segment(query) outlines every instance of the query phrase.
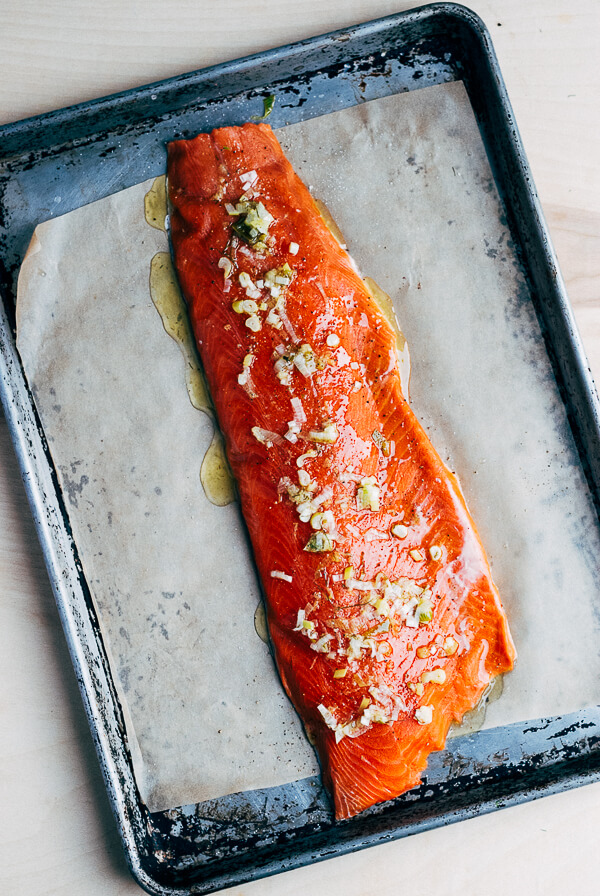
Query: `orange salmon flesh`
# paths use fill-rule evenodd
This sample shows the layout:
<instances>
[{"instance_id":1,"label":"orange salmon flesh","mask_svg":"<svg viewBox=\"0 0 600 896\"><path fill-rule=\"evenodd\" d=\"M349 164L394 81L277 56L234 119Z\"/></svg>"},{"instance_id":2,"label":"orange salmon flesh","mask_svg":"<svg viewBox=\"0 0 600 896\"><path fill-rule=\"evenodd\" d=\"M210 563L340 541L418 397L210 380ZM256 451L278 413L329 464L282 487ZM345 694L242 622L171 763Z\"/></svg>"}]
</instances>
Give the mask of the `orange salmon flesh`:
<instances>
[{"instance_id":1,"label":"orange salmon flesh","mask_svg":"<svg viewBox=\"0 0 600 896\"><path fill-rule=\"evenodd\" d=\"M331 794L338 820L418 786L430 752L443 748L449 727L477 704L493 677L511 669L516 655L506 618L481 544L456 478L442 463L404 397L400 377L395 333L361 278L351 258L331 234L309 192L290 165L270 127L261 123L220 129L168 145L168 173L171 238L175 264L233 472L264 593L271 641L281 680L318 753L325 785Z\"/></svg>"}]
</instances>

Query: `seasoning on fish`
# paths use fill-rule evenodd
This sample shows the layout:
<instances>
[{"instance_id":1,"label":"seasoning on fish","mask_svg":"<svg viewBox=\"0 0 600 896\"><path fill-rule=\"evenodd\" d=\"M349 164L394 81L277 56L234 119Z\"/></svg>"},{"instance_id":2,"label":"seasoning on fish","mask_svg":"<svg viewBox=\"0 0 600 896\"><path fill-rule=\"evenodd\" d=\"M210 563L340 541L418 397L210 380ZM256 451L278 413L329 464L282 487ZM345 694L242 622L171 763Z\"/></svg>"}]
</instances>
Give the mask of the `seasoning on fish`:
<instances>
[{"instance_id":1,"label":"seasoning on fish","mask_svg":"<svg viewBox=\"0 0 600 896\"><path fill-rule=\"evenodd\" d=\"M443 465L402 394L395 334L345 251L331 234L309 192L293 170L269 126L246 123L168 145L171 236L176 267L224 437L265 596L270 635L281 680L316 747L337 818L346 818L418 785L430 751L442 749L449 727L477 704L492 677L512 669L515 652L502 606L481 544L455 476Z\"/></svg>"}]
</instances>

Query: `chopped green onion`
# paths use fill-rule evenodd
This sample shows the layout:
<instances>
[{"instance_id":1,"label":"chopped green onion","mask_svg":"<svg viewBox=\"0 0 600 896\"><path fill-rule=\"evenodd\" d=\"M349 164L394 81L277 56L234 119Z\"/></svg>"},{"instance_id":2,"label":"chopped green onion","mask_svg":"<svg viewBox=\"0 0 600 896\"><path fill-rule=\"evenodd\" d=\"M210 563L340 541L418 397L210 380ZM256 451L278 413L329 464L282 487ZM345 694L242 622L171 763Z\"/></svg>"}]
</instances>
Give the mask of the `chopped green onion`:
<instances>
[{"instance_id":1,"label":"chopped green onion","mask_svg":"<svg viewBox=\"0 0 600 896\"><path fill-rule=\"evenodd\" d=\"M278 268L267 271L264 277L264 282L267 288L272 289L281 286L286 286L291 283L294 275L294 271L286 261L285 263Z\"/></svg>"},{"instance_id":2,"label":"chopped green onion","mask_svg":"<svg viewBox=\"0 0 600 896\"><path fill-rule=\"evenodd\" d=\"M333 444L337 439L339 435L339 432L335 423L333 422L327 422L322 431L314 430L309 431L307 438L314 442L328 444Z\"/></svg>"},{"instance_id":3,"label":"chopped green onion","mask_svg":"<svg viewBox=\"0 0 600 896\"><path fill-rule=\"evenodd\" d=\"M269 231L269 227L273 220L272 216L260 201L247 201L238 203L234 212L239 215L238 219L232 224L232 228L237 235L249 245L257 247L265 247L265 239Z\"/></svg>"},{"instance_id":4,"label":"chopped green onion","mask_svg":"<svg viewBox=\"0 0 600 896\"><path fill-rule=\"evenodd\" d=\"M427 598L422 598L416 608L416 613L420 625L431 622L433 615L433 607L431 601Z\"/></svg>"},{"instance_id":5,"label":"chopped green onion","mask_svg":"<svg viewBox=\"0 0 600 896\"><path fill-rule=\"evenodd\" d=\"M333 551L334 545L328 534L320 530L312 534L304 549L305 551L318 553L319 552L328 552Z\"/></svg>"},{"instance_id":6,"label":"chopped green onion","mask_svg":"<svg viewBox=\"0 0 600 896\"><path fill-rule=\"evenodd\" d=\"M246 319L245 323L248 328L253 332L257 332L261 330L261 323L260 319L257 314L250 314L250 316Z\"/></svg>"},{"instance_id":7,"label":"chopped green onion","mask_svg":"<svg viewBox=\"0 0 600 896\"><path fill-rule=\"evenodd\" d=\"M357 501L359 508L372 510L377 512L380 508L379 500L380 496L380 490L376 478L371 476L361 480L360 485L357 491Z\"/></svg>"},{"instance_id":8,"label":"chopped green onion","mask_svg":"<svg viewBox=\"0 0 600 896\"><path fill-rule=\"evenodd\" d=\"M258 306L254 300L250 299L243 300L237 300L232 303L232 309L237 313L255 314L258 310Z\"/></svg>"}]
</instances>

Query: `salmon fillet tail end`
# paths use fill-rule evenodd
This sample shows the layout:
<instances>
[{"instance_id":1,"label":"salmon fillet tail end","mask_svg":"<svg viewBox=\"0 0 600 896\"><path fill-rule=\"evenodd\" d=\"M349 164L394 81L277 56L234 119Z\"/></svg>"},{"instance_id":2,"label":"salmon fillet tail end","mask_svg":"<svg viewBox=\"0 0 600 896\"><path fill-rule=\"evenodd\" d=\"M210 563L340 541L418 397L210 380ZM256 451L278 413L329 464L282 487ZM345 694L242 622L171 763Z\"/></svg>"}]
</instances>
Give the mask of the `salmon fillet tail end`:
<instances>
[{"instance_id":1,"label":"salmon fillet tail end","mask_svg":"<svg viewBox=\"0 0 600 896\"><path fill-rule=\"evenodd\" d=\"M265 598L270 635L280 678L315 747L338 820L417 787L431 751L443 748L450 725L476 706L493 677L511 670L516 655L505 614L483 548L455 476L444 466L403 395L395 332L349 256L332 234L310 193L291 167L270 127L261 123L220 129L168 145L168 174L171 242L175 264L235 479Z\"/></svg>"}]
</instances>

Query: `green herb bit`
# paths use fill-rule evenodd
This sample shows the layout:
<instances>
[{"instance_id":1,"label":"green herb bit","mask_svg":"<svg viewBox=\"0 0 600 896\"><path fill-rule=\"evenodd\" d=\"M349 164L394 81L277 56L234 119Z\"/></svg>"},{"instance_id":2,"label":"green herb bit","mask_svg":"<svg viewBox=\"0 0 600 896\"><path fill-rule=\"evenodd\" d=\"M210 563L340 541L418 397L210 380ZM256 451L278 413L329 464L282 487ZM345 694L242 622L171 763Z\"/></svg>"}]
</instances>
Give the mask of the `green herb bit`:
<instances>
[{"instance_id":1,"label":"green herb bit","mask_svg":"<svg viewBox=\"0 0 600 896\"><path fill-rule=\"evenodd\" d=\"M274 107L275 101L275 95L270 95L263 98L263 116L252 116L252 121L261 121L267 118L271 113Z\"/></svg>"},{"instance_id":2,"label":"green herb bit","mask_svg":"<svg viewBox=\"0 0 600 896\"><path fill-rule=\"evenodd\" d=\"M262 238L262 236L257 229L247 224L245 217L242 217L232 224L232 228L237 235L245 242L253 246L257 244Z\"/></svg>"}]
</instances>

